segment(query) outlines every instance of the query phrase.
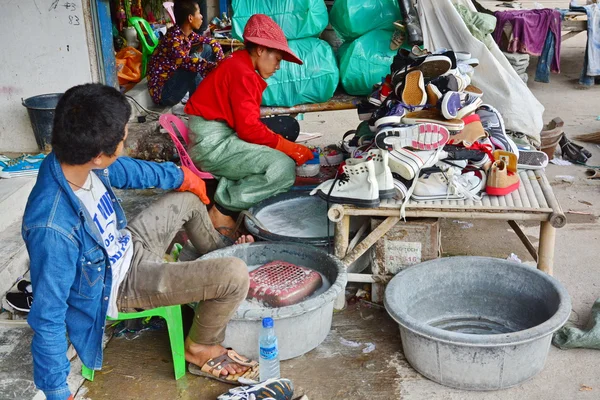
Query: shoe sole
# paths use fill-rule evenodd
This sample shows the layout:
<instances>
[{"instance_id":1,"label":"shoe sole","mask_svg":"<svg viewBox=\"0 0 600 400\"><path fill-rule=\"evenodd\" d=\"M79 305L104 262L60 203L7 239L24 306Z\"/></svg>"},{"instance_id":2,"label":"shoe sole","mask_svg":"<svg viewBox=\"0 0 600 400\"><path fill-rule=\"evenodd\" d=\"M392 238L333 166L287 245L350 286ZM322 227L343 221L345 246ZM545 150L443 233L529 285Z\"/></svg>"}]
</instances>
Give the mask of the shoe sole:
<instances>
[{"instance_id":1,"label":"shoe sole","mask_svg":"<svg viewBox=\"0 0 600 400\"><path fill-rule=\"evenodd\" d=\"M413 106L421 106L425 104L427 100L427 94L425 90L424 83L423 75L421 71L416 70L408 73L405 78L404 86L402 92L402 102L408 105Z\"/></svg>"},{"instance_id":2,"label":"shoe sole","mask_svg":"<svg viewBox=\"0 0 600 400\"><path fill-rule=\"evenodd\" d=\"M449 131L443 126L433 123L423 123L416 125L408 125L396 127L390 127L382 129L377 135L375 139L378 148L390 151L395 147L411 147L420 150L434 150L445 145L450 137Z\"/></svg>"},{"instance_id":3,"label":"shoe sole","mask_svg":"<svg viewBox=\"0 0 600 400\"><path fill-rule=\"evenodd\" d=\"M407 125L430 124L436 124L441 126L445 128L450 131L457 132L461 131L464 127L464 123L461 119L447 120L443 119L443 116L440 115L441 119L437 119L424 117L406 117L406 116L402 118L402 123Z\"/></svg>"},{"instance_id":4,"label":"shoe sole","mask_svg":"<svg viewBox=\"0 0 600 400\"><path fill-rule=\"evenodd\" d=\"M449 196L443 195L442 195L420 196L416 195L414 193L411 195L411 199L416 201L419 202L431 201L440 200L462 200L466 198L464 196L452 195L447 195Z\"/></svg>"},{"instance_id":5,"label":"shoe sole","mask_svg":"<svg viewBox=\"0 0 600 400\"><path fill-rule=\"evenodd\" d=\"M424 79L430 79L438 77L450 71L452 64L451 60L448 57L440 55L430 55L418 66L397 71L392 78L393 81L397 82L394 88L397 93L403 82L406 75L411 72L418 70L422 72Z\"/></svg>"},{"instance_id":6,"label":"shoe sole","mask_svg":"<svg viewBox=\"0 0 600 400\"><path fill-rule=\"evenodd\" d=\"M520 180L515 183L514 184L507 187L501 188L486 186L486 192L488 195L495 196L504 196L509 194L518 189L520 185Z\"/></svg>"},{"instance_id":7,"label":"shoe sole","mask_svg":"<svg viewBox=\"0 0 600 400\"><path fill-rule=\"evenodd\" d=\"M373 98L369 98L368 101L369 103L378 107L381 106L382 102L381 100Z\"/></svg>"},{"instance_id":8,"label":"shoe sole","mask_svg":"<svg viewBox=\"0 0 600 400\"><path fill-rule=\"evenodd\" d=\"M416 154L408 150L402 149L406 151L401 152L393 150L390 153L388 161L388 165L392 173L396 173L406 180L413 180L425 162Z\"/></svg>"},{"instance_id":9,"label":"shoe sole","mask_svg":"<svg viewBox=\"0 0 600 400\"><path fill-rule=\"evenodd\" d=\"M380 206L380 200L378 199L369 200L348 198L341 198L333 196L329 196L321 190L317 190L317 195L321 198L325 200L333 203L344 204L355 205L359 207L370 208L374 208Z\"/></svg>"},{"instance_id":10,"label":"shoe sole","mask_svg":"<svg viewBox=\"0 0 600 400\"><path fill-rule=\"evenodd\" d=\"M541 169L546 167L548 163L548 157L545 152L538 151L520 150L519 152L517 168L519 169L532 170Z\"/></svg>"},{"instance_id":11,"label":"shoe sole","mask_svg":"<svg viewBox=\"0 0 600 400\"><path fill-rule=\"evenodd\" d=\"M379 193L379 198L382 199L389 199L395 197L396 193L396 190L394 189L389 189L385 190L380 190Z\"/></svg>"},{"instance_id":12,"label":"shoe sole","mask_svg":"<svg viewBox=\"0 0 600 400\"><path fill-rule=\"evenodd\" d=\"M30 309L24 309L16 306L12 304L9 300L5 299L7 304L13 308L14 309L21 312L29 313L30 311Z\"/></svg>"},{"instance_id":13,"label":"shoe sole","mask_svg":"<svg viewBox=\"0 0 600 400\"><path fill-rule=\"evenodd\" d=\"M375 128L379 129L386 125L397 125L401 124L403 114L402 116L389 116L383 117L375 121Z\"/></svg>"}]
</instances>

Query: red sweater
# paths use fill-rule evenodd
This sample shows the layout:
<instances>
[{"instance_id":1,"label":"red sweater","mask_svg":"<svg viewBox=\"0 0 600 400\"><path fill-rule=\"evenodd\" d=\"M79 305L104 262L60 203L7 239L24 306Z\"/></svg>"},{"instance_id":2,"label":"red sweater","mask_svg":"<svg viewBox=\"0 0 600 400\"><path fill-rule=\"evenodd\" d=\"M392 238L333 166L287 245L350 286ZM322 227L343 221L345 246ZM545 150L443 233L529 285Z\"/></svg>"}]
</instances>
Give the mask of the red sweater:
<instances>
[{"instance_id":1,"label":"red sweater","mask_svg":"<svg viewBox=\"0 0 600 400\"><path fill-rule=\"evenodd\" d=\"M262 99L262 93L268 85L254 69L249 53L244 50L238 50L230 57L221 62L217 68L207 75L187 103L184 111L188 114L202 117L207 120L214 120L223 121L236 132L239 138L248 142L275 148L278 142L278 136L260 121L260 106Z\"/></svg>"}]
</instances>

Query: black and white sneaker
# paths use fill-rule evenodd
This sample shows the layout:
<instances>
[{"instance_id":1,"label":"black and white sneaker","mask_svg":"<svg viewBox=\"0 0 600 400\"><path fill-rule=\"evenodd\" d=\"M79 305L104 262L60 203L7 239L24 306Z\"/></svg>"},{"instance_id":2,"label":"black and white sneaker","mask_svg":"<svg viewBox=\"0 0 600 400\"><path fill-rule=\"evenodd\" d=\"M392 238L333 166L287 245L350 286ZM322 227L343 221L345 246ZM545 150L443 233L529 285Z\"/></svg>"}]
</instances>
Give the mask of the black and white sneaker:
<instances>
[{"instance_id":1,"label":"black and white sneaker","mask_svg":"<svg viewBox=\"0 0 600 400\"><path fill-rule=\"evenodd\" d=\"M484 103L477 109L476 114L479 116L484 129L488 134L490 140L496 149L512 152L518 156L519 155L519 151L515 143L507 136L503 119L500 113L493 107Z\"/></svg>"},{"instance_id":2,"label":"black and white sneaker","mask_svg":"<svg viewBox=\"0 0 600 400\"><path fill-rule=\"evenodd\" d=\"M6 294L6 301L10 307L18 311L24 312L26 313L30 312L31 307L33 302L33 296L31 293L17 292L10 292Z\"/></svg>"},{"instance_id":3,"label":"black and white sneaker","mask_svg":"<svg viewBox=\"0 0 600 400\"><path fill-rule=\"evenodd\" d=\"M218 396L217 400L291 400L294 392L293 385L289 379L279 378L281 379L270 379L258 384L250 386L242 386L230 389L228 392Z\"/></svg>"}]
</instances>

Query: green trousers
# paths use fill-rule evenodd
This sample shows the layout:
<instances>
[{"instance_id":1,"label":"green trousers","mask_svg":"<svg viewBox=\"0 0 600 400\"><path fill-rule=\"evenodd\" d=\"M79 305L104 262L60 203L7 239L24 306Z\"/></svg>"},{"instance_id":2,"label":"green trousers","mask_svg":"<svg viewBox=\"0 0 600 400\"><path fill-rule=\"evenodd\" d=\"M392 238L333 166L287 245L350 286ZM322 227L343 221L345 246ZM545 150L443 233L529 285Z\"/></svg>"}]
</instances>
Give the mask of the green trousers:
<instances>
[{"instance_id":1,"label":"green trousers","mask_svg":"<svg viewBox=\"0 0 600 400\"><path fill-rule=\"evenodd\" d=\"M213 174L219 181L215 196L215 202L227 209L234 211L246 210L261 201L277 194L285 192L292 186L295 180L295 162L284 153L266 146L249 143L239 139L236 133L226 123L218 121L207 121L201 117L191 116L189 121L190 137L188 152L197 167L203 171Z\"/></svg>"}]
</instances>

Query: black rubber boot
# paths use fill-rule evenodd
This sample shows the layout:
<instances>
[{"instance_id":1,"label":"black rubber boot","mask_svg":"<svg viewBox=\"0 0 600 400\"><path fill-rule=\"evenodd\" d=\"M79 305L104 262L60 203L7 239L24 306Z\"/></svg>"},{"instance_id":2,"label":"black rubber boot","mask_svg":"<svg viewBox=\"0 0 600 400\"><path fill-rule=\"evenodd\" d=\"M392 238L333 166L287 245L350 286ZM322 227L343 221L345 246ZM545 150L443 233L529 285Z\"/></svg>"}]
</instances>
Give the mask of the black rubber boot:
<instances>
[{"instance_id":1,"label":"black rubber boot","mask_svg":"<svg viewBox=\"0 0 600 400\"><path fill-rule=\"evenodd\" d=\"M404 24L406 27L409 45L419 45L419 46L423 44L423 37L419 19L417 12L412 0L399 0L400 9L404 17Z\"/></svg>"}]
</instances>

